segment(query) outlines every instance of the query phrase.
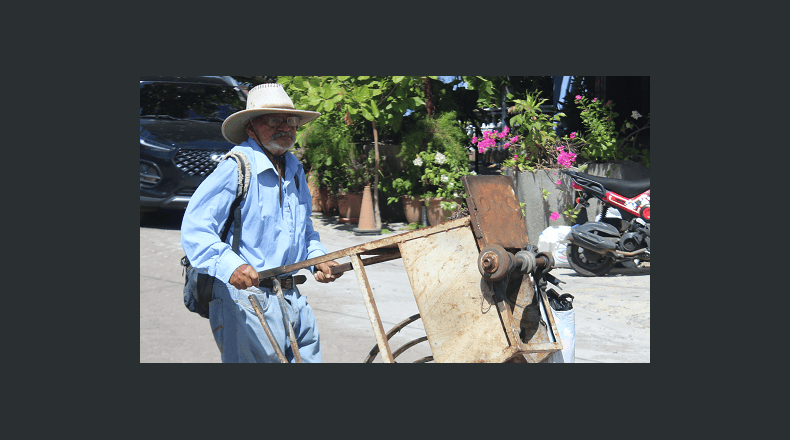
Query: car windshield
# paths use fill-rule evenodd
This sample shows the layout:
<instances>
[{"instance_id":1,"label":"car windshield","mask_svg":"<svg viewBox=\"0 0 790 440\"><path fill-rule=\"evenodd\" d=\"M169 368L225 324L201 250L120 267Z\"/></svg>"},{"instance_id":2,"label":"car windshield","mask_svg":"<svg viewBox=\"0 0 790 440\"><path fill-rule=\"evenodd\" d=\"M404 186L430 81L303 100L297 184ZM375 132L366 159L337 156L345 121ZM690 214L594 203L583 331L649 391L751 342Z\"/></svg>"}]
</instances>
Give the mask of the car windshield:
<instances>
[{"instance_id":1,"label":"car windshield","mask_svg":"<svg viewBox=\"0 0 790 440\"><path fill-rule=\"evenodd\" d=\"M229 86L205 84L155 83L140 83L140 117L172 118L217 121L222 121L231 114L244 109L246 105L242 93Z\"/></svg>"}]
</instances>

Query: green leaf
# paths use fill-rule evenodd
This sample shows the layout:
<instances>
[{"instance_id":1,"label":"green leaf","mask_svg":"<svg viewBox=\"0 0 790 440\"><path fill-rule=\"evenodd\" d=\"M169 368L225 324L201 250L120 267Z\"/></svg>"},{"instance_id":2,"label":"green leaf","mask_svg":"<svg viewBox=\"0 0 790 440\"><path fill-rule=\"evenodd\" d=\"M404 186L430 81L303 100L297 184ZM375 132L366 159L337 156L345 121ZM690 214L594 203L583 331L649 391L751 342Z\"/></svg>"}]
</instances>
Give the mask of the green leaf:
<instances>
[{"instance_id":1,"label":"green leaf","mask_svg":"<svg viewBox=\"0 0 790 440\"><path fill-rule=\"evenodd\" d=\"M378 118L379 114L379 110L375 102L376 101L371 100L370 102L372 115L376 118Z\"/></svg>"},{"instance_id":2,"label":"green leaf","mask_svg":"<svg viewBox=\"0 0 790 440\"><path fill-rule=\"evenodd\" d=\"M398 84L399 83L406 77L404 76L393 76L392 78L394 83Z\"/></svg>"},{"instance_id":3,"label":"green leaf","mask_svg":"<svg viewBox=\"0 0 790 440\"><path fill-rule=\"evenodd\" d=\"M336 77L338 81L343 82L347 81L350 77L351 76L339 76L337 77Z\"/></svg>"},{"instance_id":4,"label":"green leaf","mask_svg":"<svg viewBox=\"0 0 790 440\"><path fill-rule=\"evenodd\" d=\"M370 91L368 87L366 86L361 86L363 87L356 88L353 93L353 98L359 102L364 102L370 99L371 97Z\"/></svg>"},{"instance_id":5,"label":"green leaf","mask_svg":"<svg viewBox=\"0 0 790 440\"><path fill-rule=\"evenodd\" d=\"M292 86L298 89L303 90L305 89L304 81L303 77L299 76L295 76L297 77L293 77Z\"/></svg>"}]
</instances>

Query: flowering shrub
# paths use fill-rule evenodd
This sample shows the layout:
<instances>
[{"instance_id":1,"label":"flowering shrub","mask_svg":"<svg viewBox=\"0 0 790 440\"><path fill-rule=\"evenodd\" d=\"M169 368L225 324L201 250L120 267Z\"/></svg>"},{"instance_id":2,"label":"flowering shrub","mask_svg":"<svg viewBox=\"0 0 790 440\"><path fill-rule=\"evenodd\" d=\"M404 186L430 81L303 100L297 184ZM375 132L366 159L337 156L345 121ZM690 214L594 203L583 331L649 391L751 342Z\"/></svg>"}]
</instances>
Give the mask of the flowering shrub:
<instances>
[{"instance_id":1,"label":"flowering shrub","mask_svg":"<svg viewBox=\"0 0 790 440\"><path fill-rule=\"evenodd\" d=\"M580 95L575 95L575 102L580 109L582 122L586 128L586 134L582 140L585 144L580 153L587 159L601 161L615 161L642 156L645 163L649 165L649 152L645 149L637 152L635 146L627 147L624 142L631 140L635 141L638 132L649 127L649 119L643 127L639 128L627 118L618 132L615 128L614 119L620 115L614 111L614 105L610 99L605 104L596 98L590 100ZM635 109L631 114L631 118L638 120L642 115ZM635 132L629 134L620 139L619 134L637 128ZM576 137L574 132L571 138Z\"/></svg>"},{"instance_id":2,"label":"flowering shrub","mask_svg":"<svg viewBox=\"0 0 790 440\"><path fill-rule=\"evenodd\" d=\"M555 168L561 165L559 158L563 159L563 164L569 164L574 161L577 149L576 145L566 139L560 140L555 133L556 127L564 113L557 113L553 116L542 112L540 106L548 100L539 98L540 92L533 94L527 94L524 99L514 99L514 106L507 110L512 115L509 120L513 130L519 134L510 134L510 128L506 127L502 132L485 132L483 138L479 140L474 137L473 142L477 145L478 151L482 152L498 143L511 152L511 156L503 161L503 165L520 171L533 170L538 167Z\"/></svg>"},{"instance_id":3,"label":"flowering shrub","mask_svg":"<svg viewBox=\"0 0 790 440\"><path fill-rule=\"evenodd\" d=\"M478 152L482 154L488 149L494 147L499 143L503 143L502 147L506 149L518 142L520 136L512 136L508 138L508 134L510 133L510 128L506 126L502 132L488 130L483 132L483 139L478 139L475 135L472 139L472 144L477 146Z\"/></svg>"},{"instance_id":4,"label":"flowering shrub","mask_svg":"<svg viewBox=\"0 0 790 440\"><path fill-rule=\"evenodd\" d=\"M428 198L435 197L452 199L465 198L466 196L461 177L470 174L467 164L468 158L465 156L460 157L454 156L449 157L441 152L430 151L425 151L419 152L413 163L421 168L422 172L421 180L426 186L426 190L422 198ZM452 209L456 209L457 205L453 202L447 208Z\"/></svg>"},{"instance_id":5,"label":"flowering shrub","mask_svg":"<svg viewBox=\"0 0 790 440\"><path fill-rule=\"evenodd\" d=\"M576 159L577 155L570 151L565 151L563 146L561 145L555 148L559 152L557 160L558 164L565 168L571 168Z\"/></svg>"},{"instance_id":6,"label":"flowering shrub","mask_svg":"<svg viewBox=\"0 0 790 440\"><path fill-rule=\"evenodd\" d=\"M468 137L457 121L453 112L446 112L434 117L421 119L404 135L399 155L407 165L392 182L392 189L399 197L388 197L388 204L398 200L400 196L406 195L425 198L434 197L465 198L466 194L460 178L468 173L468 155L465 147L468 141Z\"/></svg>"}]
</instances>

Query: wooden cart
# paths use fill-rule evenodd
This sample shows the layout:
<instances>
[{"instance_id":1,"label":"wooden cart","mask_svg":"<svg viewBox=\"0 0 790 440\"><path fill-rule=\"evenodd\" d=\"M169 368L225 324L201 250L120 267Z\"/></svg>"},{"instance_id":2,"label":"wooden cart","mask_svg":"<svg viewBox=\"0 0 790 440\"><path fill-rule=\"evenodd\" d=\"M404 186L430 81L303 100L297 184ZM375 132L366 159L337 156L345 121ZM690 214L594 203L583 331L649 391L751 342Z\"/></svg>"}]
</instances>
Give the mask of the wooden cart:
<instances>
[{"instance_id":1,"label":"wooden cart","mask_svg":"<svg viewBox=\"0 0 790 440\"><path fill-rule=\"evenodd\" d=\"M260 272L260 279L273 277L347 256L351 262L334 267L333 273L354 270L377 343L365 361L370 363L379 352L384 362L394 362L395 357L410 347L425 340L429 343L432 355L417 361L452 362L541 362L551 353L563 349L546 294L546 279L556 282L548 273L555 264L550 254L538 253L529 244L524 220L511 178L504 176L467 176L463 180L467 195L468 215L441 224L388 237L344 249L313 259ZM365 268L370 265L402 257L419 312L386 332L382 325ZM389 337L420 317L427 335L409 342L393 353L389 345Z\"/></svg>"}]
</instances>

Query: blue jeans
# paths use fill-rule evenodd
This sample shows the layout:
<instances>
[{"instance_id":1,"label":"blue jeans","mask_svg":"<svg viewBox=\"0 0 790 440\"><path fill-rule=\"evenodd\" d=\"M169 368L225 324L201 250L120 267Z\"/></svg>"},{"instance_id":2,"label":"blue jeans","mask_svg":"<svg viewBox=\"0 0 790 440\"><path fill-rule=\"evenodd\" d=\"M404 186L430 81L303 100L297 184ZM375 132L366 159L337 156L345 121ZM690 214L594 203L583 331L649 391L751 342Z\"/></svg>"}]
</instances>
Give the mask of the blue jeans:
<instances>
[{"instance_id":1,"label":"blue jeans","mask_svg":"<svg viewBox=\"0 0 790 440\"><path fill-rule=\"evenodd\" d=\"M209 321L214 338L221 353L222 363L247 362L267 362L278 363L279 360L248 298L250 294L256 295L263 309L263 314L270 329L281 350L289 362L294 363L294 358L287 330L283 321L280 304L272 288L261 287L259 294L253 289L241 291L219 280L215 280L213 287L213 299L209 304ZM293 327L302 361L306 363L322 362L319 336L313 311L305 299L294 285L293 289L283 290L288 317Z\"/></svg>"}]
</instances>

